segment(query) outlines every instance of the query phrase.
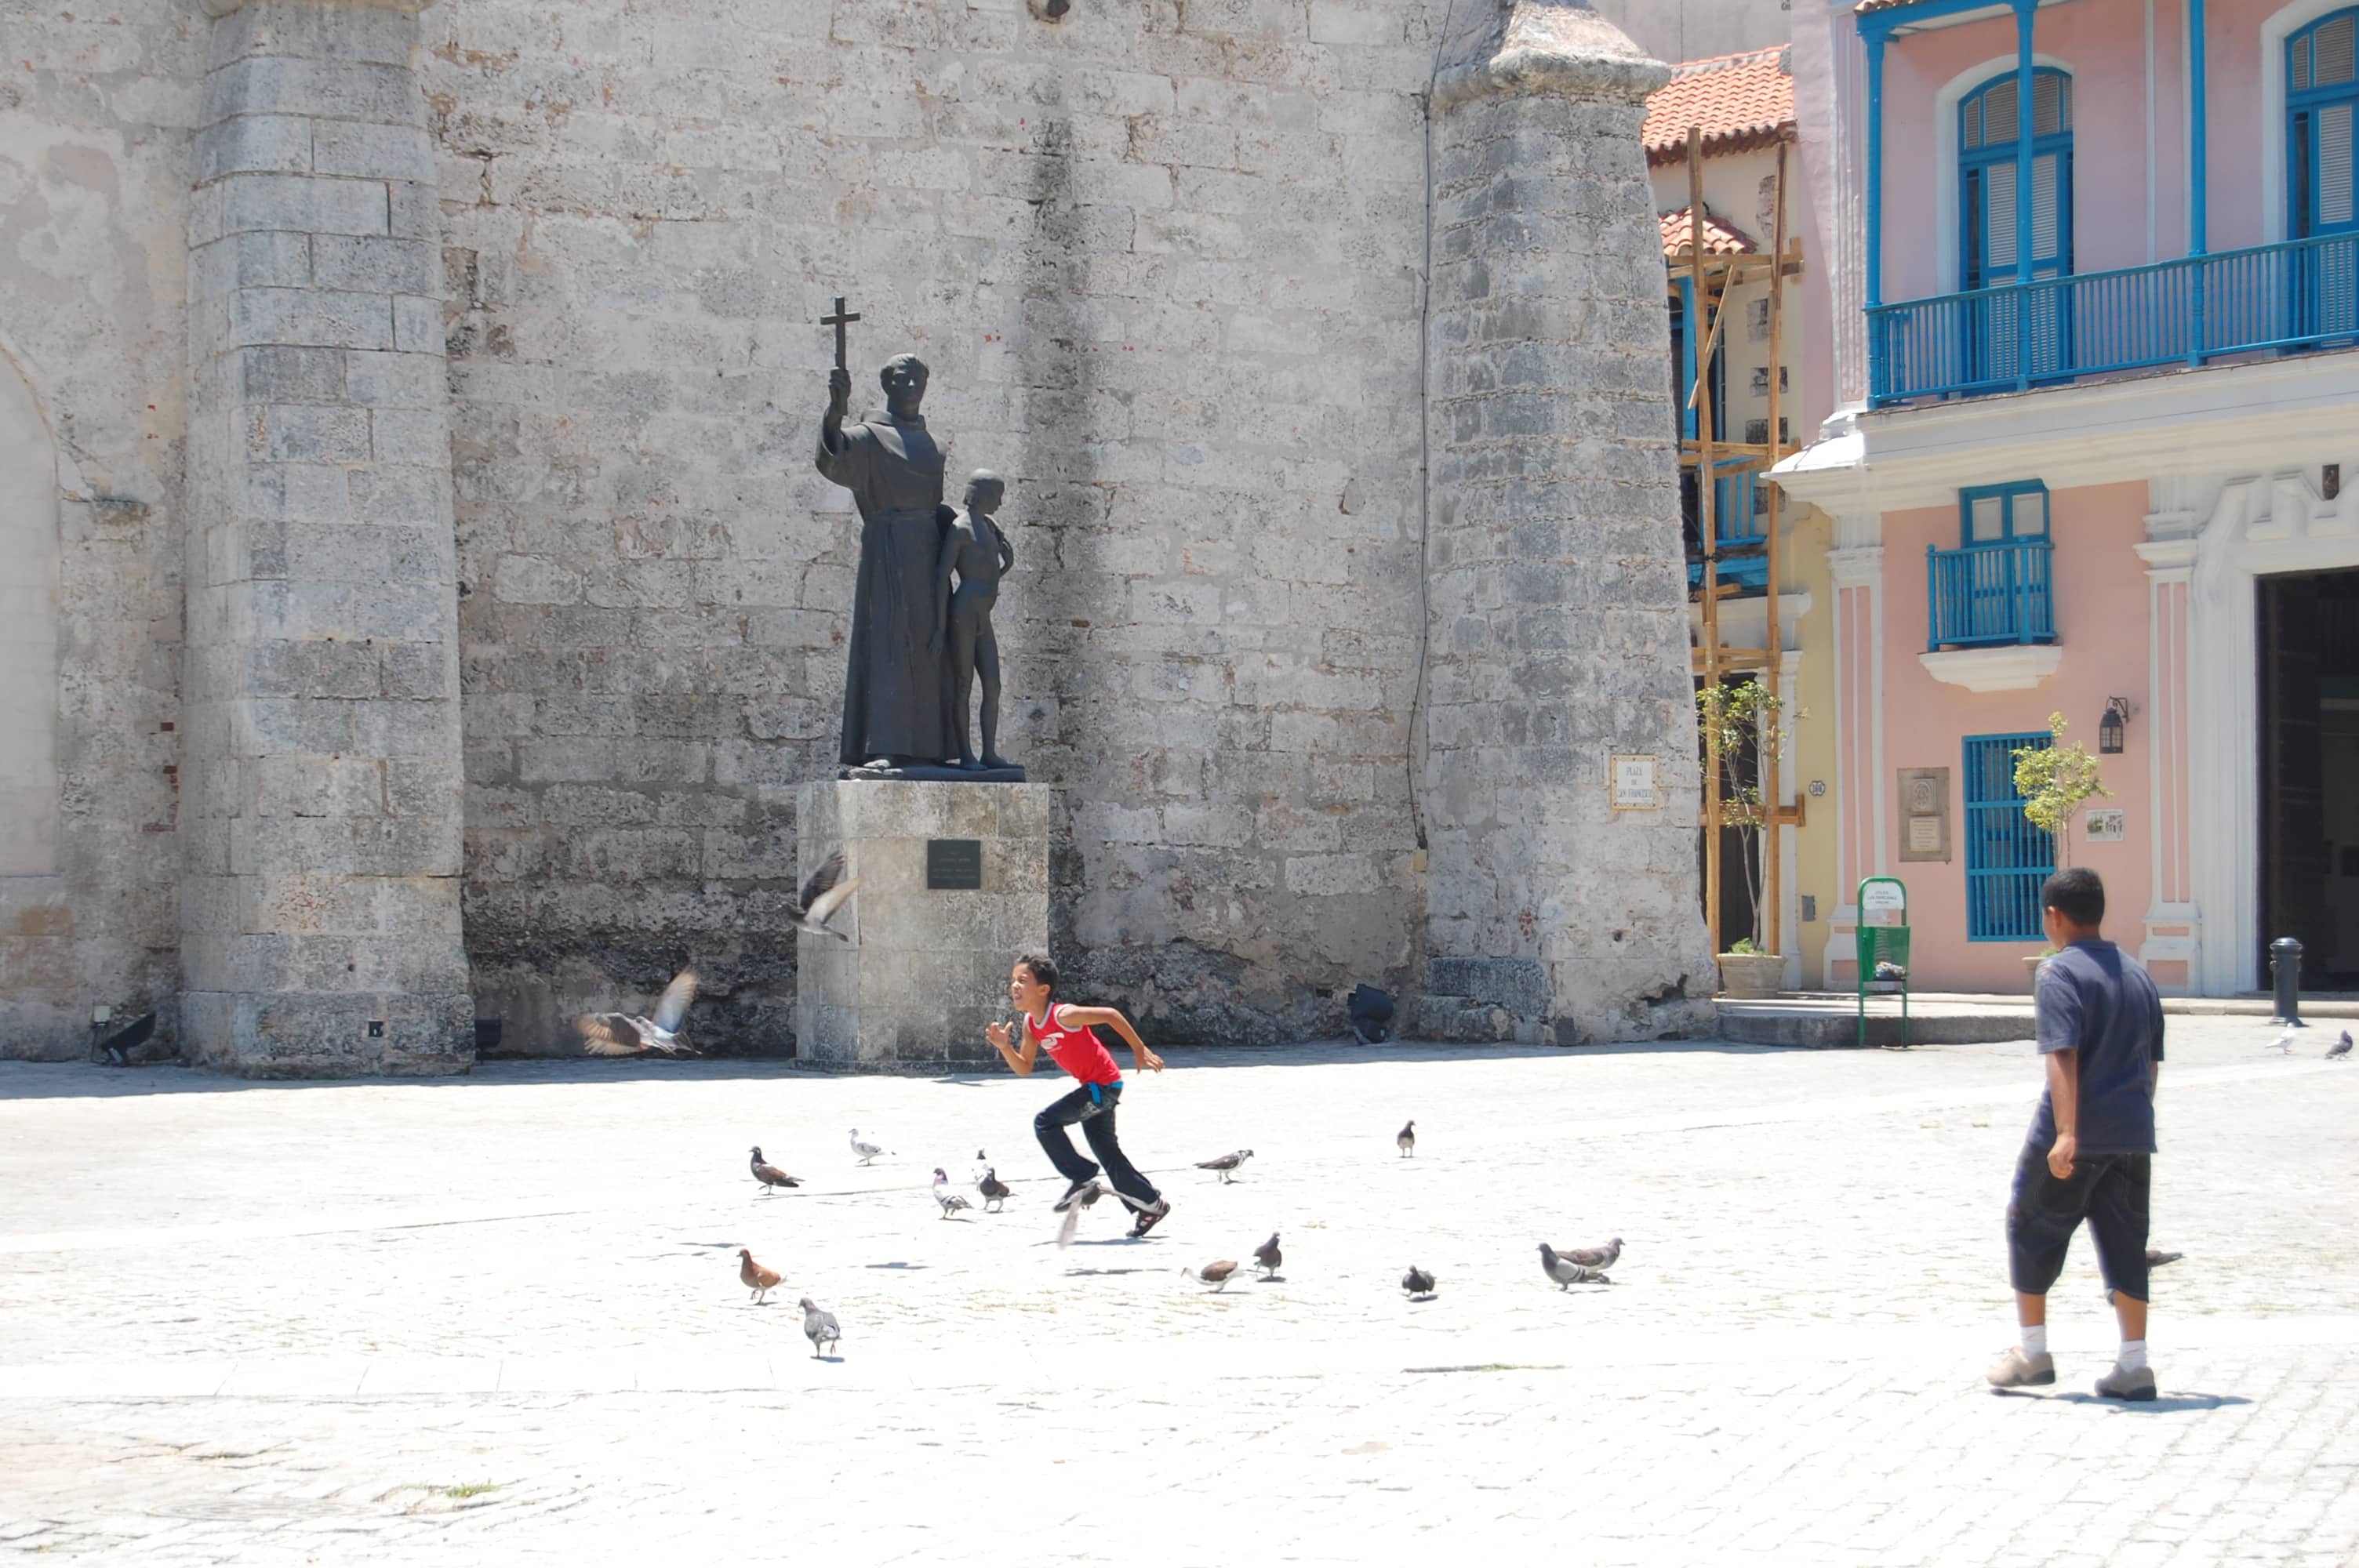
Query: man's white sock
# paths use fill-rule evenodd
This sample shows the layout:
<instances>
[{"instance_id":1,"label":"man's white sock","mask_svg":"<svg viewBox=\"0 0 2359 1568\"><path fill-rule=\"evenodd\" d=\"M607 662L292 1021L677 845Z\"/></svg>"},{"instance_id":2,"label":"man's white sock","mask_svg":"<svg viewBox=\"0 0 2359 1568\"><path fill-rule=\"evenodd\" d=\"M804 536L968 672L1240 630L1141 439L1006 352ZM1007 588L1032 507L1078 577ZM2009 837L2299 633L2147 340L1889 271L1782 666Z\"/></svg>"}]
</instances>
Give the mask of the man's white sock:
<instances>
[{"instance_id":1,"label":"man's white sock","mask_svg":"<svg viewBox=\"0 0 2359 1568\"><path fill-rule=\"evenodd\" d=\"M2026 1325L2021 1328L2021 1348L2027 1357L2035 1358L2048 1352L2046 1327L2043 1324L2037 1325Z\"/></svg>"},{"instance_id":2,"label":"man's white sock","mask_svg":"<svg viewBox=\"0 0 2359 1568\"><path fill-rule=\"evenodd\" d=\"M2117 1363L2118 1368L2126 1372L2148 1369L2147 1347L2147 1341L2141 1340L2123 1341Z\"/></svg>"}]
</instances>

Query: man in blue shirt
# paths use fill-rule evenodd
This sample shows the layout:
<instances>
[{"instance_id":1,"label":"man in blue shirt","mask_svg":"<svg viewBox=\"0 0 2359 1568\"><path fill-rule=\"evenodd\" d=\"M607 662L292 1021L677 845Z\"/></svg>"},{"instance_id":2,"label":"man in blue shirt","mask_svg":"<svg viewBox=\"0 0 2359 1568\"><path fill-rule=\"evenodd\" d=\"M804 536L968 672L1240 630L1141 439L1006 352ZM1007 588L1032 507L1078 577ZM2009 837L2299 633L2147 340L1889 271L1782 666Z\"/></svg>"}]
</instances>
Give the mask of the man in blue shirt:
<instances>
[{"instance_id":1,"label":"man in blue shirt","mask_svg":"<svg viewBox=\"0 0 2359 1568\"><path fill-rule=\"evenodd\" d=\"M2046 1295L2060 1273L2072 1233L2085 1218L2119 1319L2123 1344L2117 1364L2094 1385L2100 1397L2141 1400L2155 1399L2157 1384L2147 1356L2148 1200L2156 1141L2154 1101L2163 1054L2163 1014L2156 986L2141 965L2100 935L2105 899L2102 881L2090 870L2071 867L2048 878L2041 892L2044 931L2057 954L2039 968L2036 989L2037 1042L2048 1079L2016 1171L2006 1226L2022 1339L1986 1375L1998 1389L2054 1384L2054 1365L2046 1345Z\"/></svg>"}]
</instances>

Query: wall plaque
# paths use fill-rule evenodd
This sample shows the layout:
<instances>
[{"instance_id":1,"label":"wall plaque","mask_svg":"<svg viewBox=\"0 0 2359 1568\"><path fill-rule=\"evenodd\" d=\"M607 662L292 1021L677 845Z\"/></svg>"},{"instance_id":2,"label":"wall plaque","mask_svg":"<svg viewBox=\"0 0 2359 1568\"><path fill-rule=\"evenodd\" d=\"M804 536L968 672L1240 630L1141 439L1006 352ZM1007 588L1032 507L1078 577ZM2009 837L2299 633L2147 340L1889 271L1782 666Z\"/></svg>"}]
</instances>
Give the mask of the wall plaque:
<instances>
[{"instance_id":1,"label":"wall plaque","mask_svg":"<svg viewBox=\"0 0 2359 1568\"><path fill-rule=\"evenodd\" d=\"M2085 841L2090 842L2123 842L2125 837L2125 812L2122 807L2091 808L2085 815Z\"/></svg>"},{"instance_id":2,"label":"wall plaque","mask_svg":"<svg viewBox=\"0 0 2359 1568\"><path fill-rule=\"evenodd\" d=\"M1897 857L1902 862L1949 861L1951 858L1950 768L1898 769L1897 784L1899 813Z\"/></svg>"},{"instance_id":3,"label":"wall plaque","mask_svg":"<svg viewBox=\"0 0 2359 1568\"><path fill-rule=\"evenodd\" d=\"M1610 757L1612 810L1649 810L1660 808L1658 781L1658 758L1651 754L1614 754Z\"/></svg>"},{"instance_id":4,"label":"wall plaque","mask_svg":"<svg viewBox=\"0 0 2359 1568\"><path fill-rule=\"evenodd\" d=\"M982 888L982 840L968 838L946 839L928 839L926 863L928 890L978 891Z\"/></svg>"}]
</instances>

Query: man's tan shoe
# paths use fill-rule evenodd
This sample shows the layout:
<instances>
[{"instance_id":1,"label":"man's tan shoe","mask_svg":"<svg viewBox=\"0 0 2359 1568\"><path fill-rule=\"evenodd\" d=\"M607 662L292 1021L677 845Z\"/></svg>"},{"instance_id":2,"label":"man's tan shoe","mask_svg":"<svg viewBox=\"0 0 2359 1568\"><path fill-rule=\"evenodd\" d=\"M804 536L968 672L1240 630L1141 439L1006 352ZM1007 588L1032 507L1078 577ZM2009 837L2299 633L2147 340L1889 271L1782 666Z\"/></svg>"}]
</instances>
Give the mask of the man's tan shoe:
<instances>
[{"instance_id":1,"label":"man's tan shoe","mask_svg":"<svg viewBox=\"0 0 2359 1568\"><path fill-rule=\"evenodd\" d=\"M2157 1383L2151 1368L2125 1369L2117 1365L2098 1379L2094 1386L2097 1397L2135 1401L2153 1400L2157 1396Z\"/></svg>"},{"instance_id":2,"label":"man's tan shoe","mask_svg":"<svg viewBox=\"0 0 2359 1568\"><path fill-rule=\"evenodd\" d=\"M2045 1351L2036 1357L2027 1356L2019 1346L2011 1347L1985 1374L1989 1382L1995 1389L2054 1385L2056 1379L2052 1356Z\"/></svg>"}]
</instances>

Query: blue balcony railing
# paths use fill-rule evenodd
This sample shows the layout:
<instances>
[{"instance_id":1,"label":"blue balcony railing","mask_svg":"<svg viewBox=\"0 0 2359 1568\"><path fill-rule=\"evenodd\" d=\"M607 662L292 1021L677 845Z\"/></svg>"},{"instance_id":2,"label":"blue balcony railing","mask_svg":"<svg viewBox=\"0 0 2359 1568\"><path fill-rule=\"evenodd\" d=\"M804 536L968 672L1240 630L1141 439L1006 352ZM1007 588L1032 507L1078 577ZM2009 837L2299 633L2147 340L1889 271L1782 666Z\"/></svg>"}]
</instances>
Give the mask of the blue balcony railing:
<instances>
[{"instance_id":1,"label":"blue balcony railing","mask_svg":"<svg viewBox=\"0 0 2359 1568\"><path fill-rule=\"evenodd\" d=\"M1946 551L1928 546L1929 652L1958 647L2055 642L2052 599L2052 545L2042 538L2010 540Z\"/></svg>"},{"instance_id":2,"label":"blue balcony railing","mask_svg":"<svg viewBox=\"0 0 2359 1568\"><path fill-rule=\"evenodd\" d=\"M1917 398L1978 395L2147 367L2201 363L2221 356L2359 342L2359 231L2100 273L2015 283L1877 308L1869 312L1871 401L1879 406Z\"/></svg>"}]
</instances>

